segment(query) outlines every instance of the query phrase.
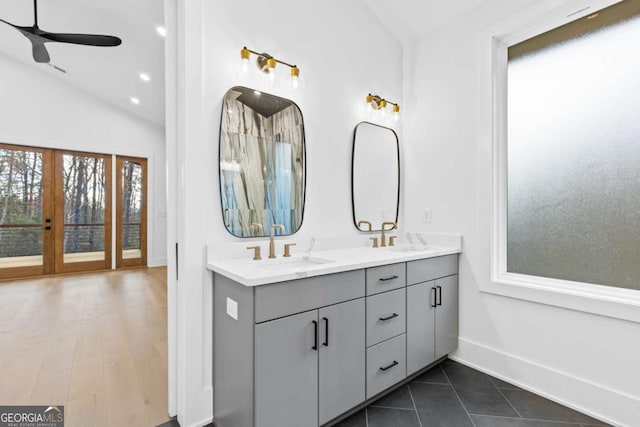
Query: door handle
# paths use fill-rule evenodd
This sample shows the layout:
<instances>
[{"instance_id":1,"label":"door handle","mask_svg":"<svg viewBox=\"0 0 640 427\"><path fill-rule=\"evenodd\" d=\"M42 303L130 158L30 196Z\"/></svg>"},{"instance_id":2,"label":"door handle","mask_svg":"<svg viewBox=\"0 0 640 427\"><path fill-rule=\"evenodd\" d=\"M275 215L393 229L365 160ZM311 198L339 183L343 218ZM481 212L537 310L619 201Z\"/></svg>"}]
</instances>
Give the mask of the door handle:
<instances>
[{"instance_id":1,"label":"door handle","mask_svg":"<svg viewBox=\"0 0 640 427\"><path fill-rule=\"evenodd\" d=\"M324 322L325 320L325 340L323 343L324 346L328 347L329 343L329 322L328 318L324 317L323 318Z\"/></svg>"},{"instance_id":2,"label":"door handle","mask_svg":"<svg viewBox=\"0 0 640 427\"><path fill-rule=\"evenodd\" d=\"M379 280L383 282L389 281L392 280L400 278L396 275L393 275L393 276L385 278L380 278Z\"/></svg>"},{"instance_id":3,"label":"door handle","mask_svg":"<svg viewBox=\"0 0 640 427\"><path fill-rule=\"evenodd\" d=\"M432 287L431 289L432 293L431 291L432 300L431 307L436 307L437 305L437 291L435 287Z\"/></svg>"},{"instance_id":4,"label":"door handle","mask_svg":"<svg viewBox=\"0 0 640 427\"><path fill-rule=\"evenodd\" d=\"M379 320L382 321L386 321L390 320L399 316L397 313L393 313L392 315L385 317L380 317Z\"/></svg>"},{"instance_id":5,"label":"door handle","mask_svg":"<svg viewBox=\"0 0 640 427\"><path fill-rule=\"evenodd\" d=\"M311 321L314 325L314 344L312 347L312 349L317 351L318 349L318 322L315 320Z\"/></svg>"},{"instance_id":6,"label":"door handle","mask_svg":"<svg viewBox=\"0 0 640 427\"><path fill-rule=\"evenodd\" d=\"M437 290L438 301L437 304L439 306L443 305L442 304L442 287L440 286L436 286Z\"/></svg>"},{"instance_id":7,"label":"door handle","mask_svg":"<svg viewBox=\"0 0 640 427\"><path fill-rule=\"evenodd\" d=\"M398 365L399 363L399 362L394 360L391 364L385 367L380 367L379 369L382 371L386 371Z\"/></svg>"}]
</instances>

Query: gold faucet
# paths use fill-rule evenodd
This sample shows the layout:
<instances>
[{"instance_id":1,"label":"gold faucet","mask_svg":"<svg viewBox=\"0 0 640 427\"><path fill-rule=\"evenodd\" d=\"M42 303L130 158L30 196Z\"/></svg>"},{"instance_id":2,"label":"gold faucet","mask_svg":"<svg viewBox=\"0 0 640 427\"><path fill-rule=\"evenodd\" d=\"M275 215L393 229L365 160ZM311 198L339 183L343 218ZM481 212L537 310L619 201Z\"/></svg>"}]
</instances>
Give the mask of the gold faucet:
<instances>
[{"instance_id":1,"label":"gold faucet","mask_svg":"<svg viewBox=\"0 0 640 427\"><path fill-rule=\"evenodd\" d=\"M275 252L274 235L274 231L277 227L283 234L285 231L285 229L283 225L279 224L274 224L271 226L270 235L269 254L268 258L271 259L276 258Z\"/></svg>"},{"instance_id":2,"label":"gold faucet","mask_svg":"<svg viewBox=\"0 0 640 427\"><path fill-rule=\"evenodd\" d=\"M370 221L364 220L362 220L357 223L358 228L361 229L361 225L366 224L368 225L368 231L372 231L372 223Z\"/></svg>"},{"instance_id":3,"label":"gold faucet","mask_svg":"<svg viewBox=\"0 0 640 427\"><path fill-rule=\"evenodd\" d=\"M397 223L393 222L383 222L381 228L381 241L380 245L381 247L385 247L387 246L386 239L385 231L391 231L397 228ZM392 228L385 230L385 225L392 225Z\"/></svg>"},{"instance_id":4,"label":"gold faucet","mask_svg":"<svg viewBox=\"0 0 640 427\"><path fill-rule=\"evenodd\" d=\"M254 253L253 260L261 260L261 249L259 245L257 246L251 246L246 248L249 250L254 250Z\"/></svg>"},{"instance_id":5,"label":"gold faucet","mask_svg":"<svg viewBox=\"0 0 640 427\"><path fill-rule=\"evenodd\" d=\"M251 223L249 227L250 232L254 233L254 228L257 228L260 234L259 235L259 236L263 236L264 235L264 231L263 226L261 223Z\"/></svg>"}]
</instances>

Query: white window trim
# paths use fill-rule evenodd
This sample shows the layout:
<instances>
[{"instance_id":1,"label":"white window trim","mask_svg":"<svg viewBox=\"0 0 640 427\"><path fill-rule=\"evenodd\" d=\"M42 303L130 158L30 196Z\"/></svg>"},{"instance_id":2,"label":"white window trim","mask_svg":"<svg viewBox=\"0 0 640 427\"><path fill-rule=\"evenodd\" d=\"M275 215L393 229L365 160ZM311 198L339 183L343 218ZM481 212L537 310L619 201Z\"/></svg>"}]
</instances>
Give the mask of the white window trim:
<instances>
[{"instance_id":1,"label":"white window trim","mask_svg":"<svg viewBox=\"0 0 640 427\"><path fill-rule=\"evenodd\" d=\"M618 2L619 0L566 1L564 5L552 9L545 5L535 5L519 14L508 18L488 29L485 38L490 37L491 44L484 42L479 54L491 55L490 73L492 86L491 96L492 178L491 282L480 284L480 290L484 292L616 318L640 323L640 291L507 272L506 264L507 228L507 47Z\"/></svg>"}]
</instances>

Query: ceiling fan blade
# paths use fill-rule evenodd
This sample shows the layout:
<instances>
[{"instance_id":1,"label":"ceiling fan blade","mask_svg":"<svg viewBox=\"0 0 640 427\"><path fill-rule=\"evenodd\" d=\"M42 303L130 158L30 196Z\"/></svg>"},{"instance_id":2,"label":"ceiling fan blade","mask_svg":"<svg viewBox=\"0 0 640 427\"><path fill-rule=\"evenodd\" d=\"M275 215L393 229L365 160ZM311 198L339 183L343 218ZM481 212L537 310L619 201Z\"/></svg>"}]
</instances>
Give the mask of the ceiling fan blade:
<instances>
[{"instance_id":1,"label":"ceiling fan blade","mask_svg":"<svg viewBox=\"0 0 640 427\"><path fill-rule=\"evenodd\" d=\"M34 60L39 63L50 63L50 57L48 52L44 44L45 43L37 43L32 40L32 51Z\"/></svg>"},{"instance_id":2,"label":"ceiling fan blade","mask_svg":"<svg viewBox=\"0 0 640 427\"><path fill-rule=\"evenodd\" d=\"M18 28L17 26L5 20L1 19L0 18L0 22L4 23L12 27L17 28Z\"/></svg>"},{"instance_id":3,"label":"ceiling fan blade","mask_svg":"<svg viewBox=\"0 0 640 427\"><path fill-rule=\"evenodd\" d=\"M83 34L71 34L55 33L43 32L39 35L53 42L71 43L74 44L107 47L119 46L122 42L120 38L113 36L105 35Z\"/></svg>"}]
</instances>

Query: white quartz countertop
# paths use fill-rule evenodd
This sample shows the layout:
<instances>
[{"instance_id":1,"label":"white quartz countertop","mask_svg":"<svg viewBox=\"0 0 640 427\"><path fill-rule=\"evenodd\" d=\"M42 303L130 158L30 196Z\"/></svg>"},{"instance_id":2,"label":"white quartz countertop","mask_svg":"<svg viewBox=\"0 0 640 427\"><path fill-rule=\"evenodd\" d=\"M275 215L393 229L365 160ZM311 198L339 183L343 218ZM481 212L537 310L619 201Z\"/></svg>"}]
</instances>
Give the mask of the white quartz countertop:
<instances>
[{"instance_id":1,"label":"white quartz countertop","mask_svg":"<svg viewBox=\"0 0 640 427\"><path fill-rule=\"evenodd\" d=\"M393 247L371 248L369 240L353 239L350 246L344 239L333 247L328 243L315 244L316 239L311 239L309 245L300 245L303 249L296 253L297 246L292 247L292 257L281 257L283 243L293 243L296 239L277 240L276 251L278 258L268 259L268 241L235 243L224 245L211 245L207 247L207 268L246 286L250 287L309 277L422 259L461 253L461 236L445 236L451 238L434 238L428 235L417 235L418 239L409 237ZM261 243L263 260L252 260L252 252L246 250L246 246L251 246Z\"/></svg>"}]
</instances>

